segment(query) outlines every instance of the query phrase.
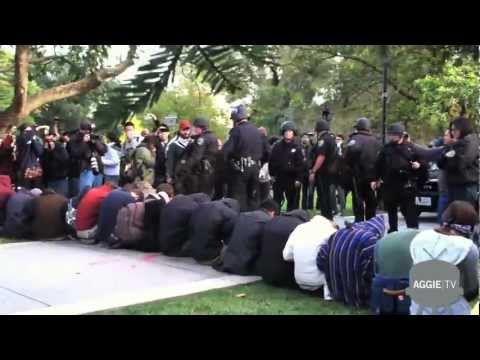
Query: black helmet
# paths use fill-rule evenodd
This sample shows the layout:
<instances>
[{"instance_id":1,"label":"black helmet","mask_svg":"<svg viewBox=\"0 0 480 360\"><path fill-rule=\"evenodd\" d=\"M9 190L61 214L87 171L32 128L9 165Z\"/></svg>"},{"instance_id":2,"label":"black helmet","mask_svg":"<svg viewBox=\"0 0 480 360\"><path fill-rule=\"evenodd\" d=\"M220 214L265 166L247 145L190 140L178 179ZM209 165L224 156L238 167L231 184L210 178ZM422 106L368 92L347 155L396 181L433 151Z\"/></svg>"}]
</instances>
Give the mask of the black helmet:
<instances>
[{"instance_id":1,"label":"black helmet","mask_svg":"<svg viewBox=\"0 0 480 360\"><path fill-rule=\"evenodd\" d=\"M281 125L281 135L283 136L284 133L288 130L289 130L293 131L296 136L297 134L297 132L295 124L291 121L287 120L288 121L284 121Z\"/></svg>"},{"instance_id":2,"label":"black helmet","mask_svg":"<svg viewBox=\"0 0 480 360\"><path fill-rule=\"evenodd\" d=\"M357 130L369 130L370 128L370 120L366 118L363 117L356 120L354 127Z\"/></svg>"},{"instance_id":3,"label":"black helmet","mask_svg":"<svg viewBox=\"0 0 480 360\"><path fill-rule=\"evenodd\" d=\"M315 131L318 133L322 131L330 130L330 126L328 122L325 120L321 119L316 122Z\"/></svg>"},{"instance_id":4,"label":"black helmet","mask_svg":"<svg viewBox=\"0 0 480 360\"><path fill-rule=\"evenodd\" d=\"M193 126L196 127L204 129L204 130L208 128L208 120L204 118L200 117L198 117L193 120Z\"/></svg>"},{"instance_id":5,"label":"black helmet","mask_svg":"<svg viewBox=\"0 0 480 360\"><path fill-rule=\"evenodd\" d=\"M248 119L248 114L246 109L244 105L239 105L232 110L231 114L231 118L234 122L238 122L244 119Z\"/></svg>"},{"instance_id":6,"label":"black helmet","mask_svg":"<svg viewBox=\"0 0 480 360\"><path fill-rule=\"evenodd\" d=\"M400 136L404 134L405 132L405 127L400 123L394 123L388 127L387 132L388 135L398 135Z\"/></svg>"}]
</instances>

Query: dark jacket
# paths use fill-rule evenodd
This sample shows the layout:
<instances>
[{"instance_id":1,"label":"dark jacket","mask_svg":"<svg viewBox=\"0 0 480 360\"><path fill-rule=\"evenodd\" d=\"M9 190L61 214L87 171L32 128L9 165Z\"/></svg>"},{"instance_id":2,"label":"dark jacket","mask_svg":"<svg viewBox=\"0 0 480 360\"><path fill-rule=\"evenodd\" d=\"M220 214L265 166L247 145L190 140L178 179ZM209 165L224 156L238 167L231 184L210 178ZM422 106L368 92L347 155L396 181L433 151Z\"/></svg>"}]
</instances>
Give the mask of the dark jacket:
<instances>
[{"instance_id":1,"label":"dark jacket","mask_svg":"<svg viewBox=\"0 0 480 360\"><path fill-rule=\"evenodd\" d=\"M53 239L66 236L67 230L65 215L67 208L68 199L62 195L54 193L45 193L32 199L32 216L33 220L32 227L32 238L38 240Z\"/></svg>"},{"instance_id":2,"label":"dark jacket","mask_svg":"<svg viewBox=\"0 0 480 360\"><path fill-rule=\"evenodd\" d=\"M364 181L373 181L375 178L375 163L382 145L379 142L370 132L364 131L360 131L351 135L350 136L345 152L344 157L347 164L357 179Z\"/></svg>"},{"instance_id":3,"label":"dark jacket","mask_svg":"<svg viewBox=\"0 0 480 360\"><path fill-rule=\"evenodd\" d=\"M24 133L18 137L16 141L17 147L17 165L16 169L18 172L20 177L22 177L26 169L31 167L40 166L40 158L43 153L43 148L39 138L30 133Z\"/></svg>"},{"instance_id":4,"label":"dark jacket","mask_svg":"<svg viewBox=\"0 0 480 360\"><path fill-rule=\"evenodd\" d=\"M260 244L260 254L256 266L258 273L266 283L276 286L297 287L294 276L294 266L293 262L284 261L283 256L283 250L287 242L290 235L297 226L309 220L308 212L302 210L294 210L290 212L274 218L265 224Z\"/></svg>"},{"instance_id":5,"label":"dark jacket","mask_svg":"<svg viewBox=\"0 0 480 360\"><path fill-rule=\"evenodd\" d=\"M200 262L213 260L219 256L223 246L222 242L229 236L233 228L234 220L238 215L240 210L238 201L233 199L226 198L221 200L203 203L193 212L189 222L189 242L188 249L189 253L195 260Z\"/></svg>"},{"instance_id":6,"label":"dark jacket","mask_svg":"<svg viewBox=\"0 0 480 360\"><path fill-rule=\"evenodd\" d=\"M186 142L179 141L180 137L178 135L167 145L166 152L166 173L170 178L174 179L175 175L175 171L176 167L182 156L188 144L185 146Z\"/></svg>"},{"instance_id":7,"label":"dark jacket","mask_svg":"<svg viewBox=\"0 0 480 360\"><path fill-rule=\"evenodd\" d=\"M288 143L283 140L275 144L272 149L269 162L269 172L271 176L280 178L302 181L303 172L306 164L304 161L301 145L295 140Z\"/></svg>"},{"instance_id":8,"label":"dark jacket","mask_svg":"<svg viewBox=\"0 0 480 360\"><path fill-rule=\"evenodd\" d=\"M271 218L269 214L263 210L258 210L250 212L242 213L236 218L232 233L226 241L227 247L223 259L223 264L215 268L220 271L242 275L250 275L255 273L255 263L260 253L260 242L264 226Z\"/></svg>"},{"instance_id":9,"label":"dark jacket","mask_svg":"<svg viewBox=\"0 0 480 360\"><path fill-rule=\"evenodd\" d=\"M103 173L103 164L101 158L108 150L107 146L102 142L100 138L93 136L92 140L88 143L83 142L83 136L81 133L77 132L71 139L67 146L67 150L70 155L70 159L72 166L70 176L75 177L79 177L81 172L85 170L91 170L91 157L94 155L99 166L99 171Z\"/></svg>"},{"instance_id":10,"label":"dark jacket","mask_svg":"<svg viewBox=\"0 0 480 360\"><path fill-rule=\"evenodd\" d=\"M323 174L324 175L331 175L336 172L332 168L338 158L337 154L337 150L335 140L335 135L328 131L324 131L318 134L318 140L311 152L312 156L312 167L314 166L317 159L319 155L324 155L325 159L321 167L317 172L317 175Z\"/></svg>"},{"instance_id":11,"label":"dark jacket","mask_svg":"<svg viewBox=\"0 0 480 360\"><path fill-rule=\"evenodd\" d=\"M129 192L122 189L117 189L110 192L102 203L101 203L97 226L96 240L104 242L108 240L110 236L114 231L117 220L117 215L121 208L131 203L135 202L135 200Z\"/></svg>"},{"instance_id":12,"label":"dark jacket","mask_svg":"<svg viewBox=\"0 0 480 360\"><path fill-rule=\"evenodd\" d=\"M13 176L14 168L13 147L13 143L14 139L11 135L7 135L3 140L0 145L0 175L4 175Z\"/></svg>"},{"instance_id":13,"label":"dark jacket","mask_svg":"<svg viewBox=\"0 0 480 360\"><path fill-rule=\"evenodd\" d=\"M188 225L191 215L199 205L199 204L210 200L210 199L206 194L198 193L197 194L185 195L178 195L169 202L161 212L157 239L159 251L167 255L173 256L178 254L184 244L188 240L189 230Z\"/></svg>"},{"instance_id":14,"label":"dark jacket","mask_svg":"<svg viewBox=\"0 0 480 360\"><path fill-rule=\"evenodd\" d=\"M412 143L405 143L400 144L388 143L382 148L375 164L375 169L376 179L382 179L386 187L392 187L403 186L410 180L416 182L420 181L421 182L426 180L425 177L428 176L427 164L420 157L417 153L415 146ZM416 161L420 163L421 167L416 170L412 169L411 162Z\"/></svg>"},{"instance_id":15,"label":"dark jacket","mask_svg":"<svg viewBox=\"0 0 480 360\"><path fill-rule=\"evenodd\" d=\"M154 252L159 251L158 243L157 239L161 221L162 213L167 204L163 198L158 199L145 201L145 208L144 223L145 237L143 242L142 240L139 244L138 250L148 252Z\"/></svg>"},{"instance_id":16,"label":"dark jacket","mask_svg":"<svg viewBox=\"0 0 480 360\"><path fill-rule=\"evenodd\" d=\"M184 157L186 161L186 167L192 170L192 174L196 174L204 172L205 168L205 161L209 162L211 167L215 168L216 155L218 151L218 140L216 136L208 130L201 135L197 137L192 137L193 141L188 145L185 151Z\"/></svg>"},{"instance_id":17,"label":"dark jacket","mask_svg":"<svg viewBox=\"0 0 480 360\"><path fill-rule=\"evenodd\" d=\"M224 158L226 163L229 164L231 160L238 160L243 157L245 158L250 157L255 161L260 161L263 163L268 161L269 150L268 141L259 131L257 127L248 121L239 124L231 129L229 137L223 148L224 150Z\"/></svg>"},{"instance_id":18,"label":"dark jacket","mask_svg":"<svg viewBox=\"0 0 480 360\"><path fill-rule=\"evenodd\" d=\"M477 184L479 180L479 140L477 134L470 134L450 145L445 147L443 154L438 164L440 168L446 171L446 177L448 185L460 185Z\"/></svg>"},{"instance_id":19,"label":"dark jacket","mask_svg":"<svg viewBox=\"0 0 480 360\"><path fill-rule=\"evenodd\" d=\"M43 170L43 176L46 183L66 178L68 175L69 160L69 156L67 151L65 147L60 143L56 142L53 150L46 150L45 148L41 158L41 162Z\"/></svg>"},{"instance_id":20,"label":"dark jacket","mask_svg":"<svg viewBox=\"0 0 480 360\"><path fill-rule=\"evenodd\" d=\"M26 238L31 236L32 214L32 208L31 208L34 197L29 191L22 189L9 198L6 209L6 218L4 231L7 236L17 238Z\"/></svg>"},{"instance_id":21,"label":"dark jacket","mask_svg":"<svg viewBox=\"0 0 480 360\"><path fill-rule=\"evenodd\" d=\"M160 141L156 149L155 166L154 170L155 172L153 187L158 187L160 184L165 183L166 179L166 150L167 144L165 143L160 143Z\"/></svg>"},{"instance_id":22,"label":"dark jacket","mask_svg":"<svg viewBox=\"0 0 480 360\"><path fill-rule=\"evenodd\" d=\"M9 176L5 175L0 175L0 225L4 225L3 224L5 220L6 212L6 206L9 199L14 193L14 192L11 187L11 179Z\"/></svg>"}]
</instances>

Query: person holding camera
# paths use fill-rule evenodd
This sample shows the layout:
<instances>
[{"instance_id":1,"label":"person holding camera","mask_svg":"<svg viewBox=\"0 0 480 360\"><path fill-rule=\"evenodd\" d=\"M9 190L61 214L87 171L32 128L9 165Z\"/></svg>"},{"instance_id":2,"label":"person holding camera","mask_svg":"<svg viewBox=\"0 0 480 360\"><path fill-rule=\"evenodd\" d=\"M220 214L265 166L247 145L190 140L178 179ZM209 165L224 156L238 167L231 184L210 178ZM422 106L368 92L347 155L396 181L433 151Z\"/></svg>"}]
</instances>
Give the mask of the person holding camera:
<instances>
[{"instance_id":1,"label":"person holding camera","mask_svg":"<svg viewBox=\"0 0 480 360\"><path fill-rule=\"evenodd\" d=\"M39 188L43 188L42 183L43 171L40 162L40 158L43 153L43 147L40 139L37 134L37 130L40 130L34 126L22 126L20 130L21 132L16 141L16 185L28 189Z\"/></svg>"},{"instance_id":2,"label":"person holding camera","mask_svg":"<svg viewBox=\"0 0 480 360\"><path fill-rule=\"evenodd\" d=\"M72 175L78 175L79 181L78 193L81 193L83 189L89 186L93 188L102 185L103 181L103 164L101 158L108 150L106 145L102 142L101 138L93 133L94 125L87 121L82 121L78 131L71 139L67 146L70 154L71 160L74 164L76 173Z\"/></svg>"},{"instance_id":3,"label":"person holding camera","mask_svg":"<svg viewBox=\"0 0 480 360\"><path fill-rule=\"evenodd\" d=\"M41 158L41 163L43 170L44 182L47 187L59 194L68 197L68 178L69 155L65 147L55 139L57 135L55 130L51 130L44 138L44 146L43 144L44 151Z\"/></svg>"},{"instance_id":4,"label":"person holding camera","mask_svg":"<svg viewBox=\"0 0 480 360\"><path fill-rule=\"evenodd\" d=\"M398 231L398 207L405 218L407 227L418 229L418 213L415 203L415 198L419 185L428 178L427 165L419 155L415 145L406 139L404 126L400 123L396 123L389 126L387 133L390 141L382 148L375 164L375 180L370 183L371 187L373 191L380 189L380 183L382 182L381 188L385 206L388 214L390 228L388 233Z\"/></svg>"}]
</instances>

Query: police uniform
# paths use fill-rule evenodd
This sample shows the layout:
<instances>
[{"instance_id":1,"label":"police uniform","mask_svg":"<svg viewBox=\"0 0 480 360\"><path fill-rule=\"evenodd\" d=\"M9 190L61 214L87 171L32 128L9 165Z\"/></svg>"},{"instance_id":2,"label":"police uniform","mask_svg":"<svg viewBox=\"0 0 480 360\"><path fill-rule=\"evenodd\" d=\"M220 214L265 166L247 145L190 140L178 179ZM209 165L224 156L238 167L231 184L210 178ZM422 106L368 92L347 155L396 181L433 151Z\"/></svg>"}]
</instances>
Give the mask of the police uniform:
<instances>
[{"instance_id":1,"label":"police uniform","mask_svg":"<svg viewBox=\"0 0 480 360\"><path fill-rule=\"evenodd\" d=\"M259 205L259 171L262 163L268 159L268 149L258 128L246 120L248 116L244 107L239 105L231 114L232 120L236 123L235 127L231 129L229 138L223 147L225 163L227 168L228 197L235 199L239 202L241 211L252 211L258 209Z\"/></svg>"},{"instance_id":2,"label":"police uniform","mask_svg":"<svg viewBox=\"0 0 480 360\"><path fill-rule=\"evenodd\" d=\"M198 118L193 121L193 125L199 127L203 127L205 131L200 135L192 136L192 141L187 147L180 163L177 167L176 178L179 183L178 190L185 194L202 193L212 197L214 192L215 172L216 157L218 150L218 139L212 132L207 129L208 123L205 119Z\"/></svg>"},{"instance_id":3,"label":"police uniform","mask_svg":"<svg viewBox=\"0 0 480 360\"><path fill-rule=\"evenodd\" d=\"M302 199L301 208L304 210L313 209L314 189L309 183L309 171L312 166L311 152L312 154L312 146L308 145L306 146L302 146L302 153L303 159L305 166L302 177Z\"/></svg>"},{"instance_id":4,"label":"police uniform","mask_svg":"<svg viewBox=\"0 0 480 360\"><path fill-rule=\"evenodd\" d=\"M273 184L274 200L280 205L285 197L287 201L287 211L291 211L298 208L299 190L295 185L296 182L301 183L305 164L301 146L294 138L289 143L283 139L273 146L269 162L269 168L270 174L275 180ZM282 134L287 130L295 131L292 125L289 129L282 125Z\"/></svg>"},{"instance_id":5,"label":"police uniform","mask_svg":"<svg viewBox=\"0 0 480 360\"><path fill-rule=\"evenodd\" d=\"M381 146L378 140L369 132L369 123L368 119L362 118L357 121L356 127L357 131L349 136L345 152L345 160L352 172L353 176L353 208L356 222L366 221L375 216L377 203L374 191L371 188L370 184L375 178L375 163Z\"/></svg>"},{"instance_id":6,"label":"police uniform","mask_svg":"<svg viewBox=\"0 0 480 360\"><path fill-rule=\"evenodd\" d=\"M417 153L414 144L407 142L399 143L389 143L384 145L375 164L376 179L384 180L381 189L385 208L388 213L390 227L389 232L393 232L398 230L398 206L405 219L408 228L418 228L418 213L415 203L415 197L418 184L426 179L428 175L426 168L426 164L422 161ZM395 134L402 135L403 126L394 123L389 129L389 134ZM419 162L421 166L418 170L414 170L411 163L415 161Z\"/></svg>"},{"instance_id":7,"label":"police uniform","mask_svg":"<svg viewBox=\"0 0 480 360\"><path fill-rule=\"evenodd\" d=\"M334 204L332 204L331 190L331 186L334 182L334 180L330 169L336 157L336 148L335 135L330 132L328 123L321 119L317 124L316 129L318 133L318 138L316 146L312 149L312 156L313 160L312 165L312 170L317 158L321 155L325 156L325 159L322 165L315 175L315 182L320 203L320 207L321 215L331 220L333 219L333 214Z\"/></svg>"}]
</instances>

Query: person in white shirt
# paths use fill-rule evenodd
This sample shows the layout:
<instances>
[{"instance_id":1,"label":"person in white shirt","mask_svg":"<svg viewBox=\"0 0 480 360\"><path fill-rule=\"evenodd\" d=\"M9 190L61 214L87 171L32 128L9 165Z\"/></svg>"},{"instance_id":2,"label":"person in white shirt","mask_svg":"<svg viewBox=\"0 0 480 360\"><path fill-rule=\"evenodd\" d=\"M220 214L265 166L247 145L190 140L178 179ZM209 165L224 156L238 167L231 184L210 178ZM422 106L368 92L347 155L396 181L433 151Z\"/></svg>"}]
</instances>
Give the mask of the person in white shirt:
<instances>
[{"instance_id":1,"label":"person in white shirt","mask_svg":"<svg viewBox=\"0 0 480 360\"><path fill-rule=\"evenodd\" d=\"M108 143L107 144L107 151L102 158L102 162L104 166L104 173L105 181L109 181L118 186L120 175L120 154L119 141L115 133L111 132L107 134Z\"/></svg>"},{"instance_id":2,"label":"person in white shirt","mask_svg":"<svg viewBox=\"0 0 480 360\"><path fill-rule=\"evenodd\" d=\"M298 225L290 236L283 251L283 257L285 261L294 261L294 269L295 279L300 288L305 290L312 291L319 290L323 285L324 289L324 297L327 298L329 293L326 284L325 276L318 268L316 262L317 255L322 244L328 241L329 237L339 229L333 222L322 216L317 215L308 222Z\"/></svg>"}]
</instances>

